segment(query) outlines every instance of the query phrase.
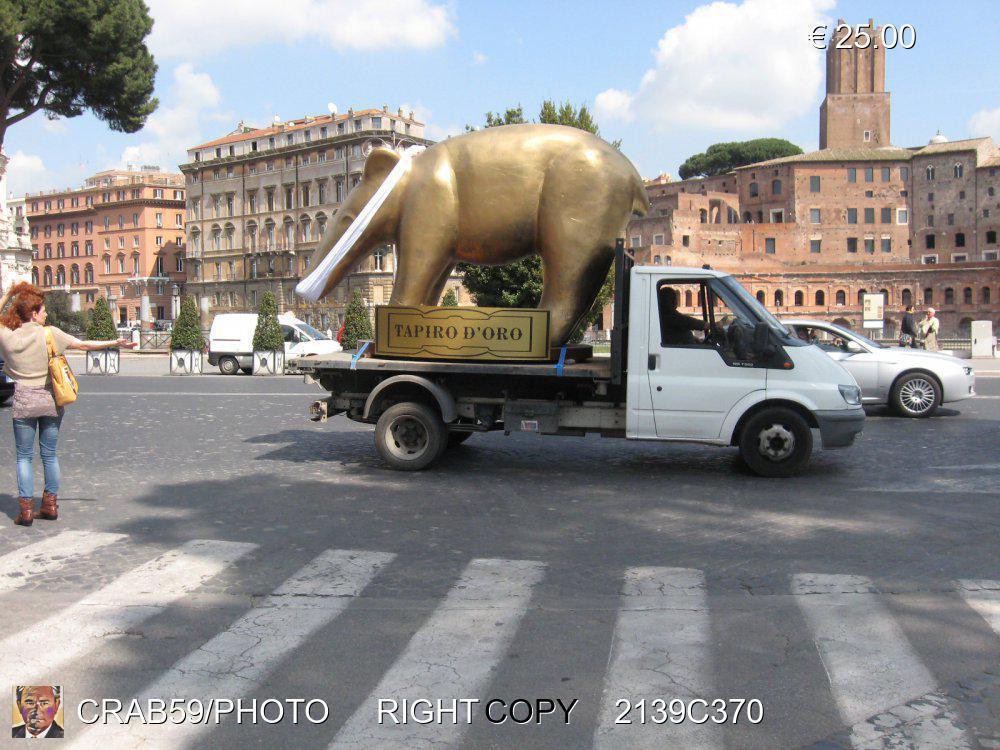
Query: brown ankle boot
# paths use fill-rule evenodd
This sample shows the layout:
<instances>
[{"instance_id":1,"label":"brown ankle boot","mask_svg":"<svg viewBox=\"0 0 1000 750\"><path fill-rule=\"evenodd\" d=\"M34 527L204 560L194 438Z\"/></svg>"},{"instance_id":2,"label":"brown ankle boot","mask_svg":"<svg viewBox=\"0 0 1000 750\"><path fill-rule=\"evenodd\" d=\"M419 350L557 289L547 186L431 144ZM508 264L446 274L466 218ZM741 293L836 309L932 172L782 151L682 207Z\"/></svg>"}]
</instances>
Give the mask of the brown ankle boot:
<instances>
[{"instance_id":1,"label":"brown ankle boot","mask_svg":"<svg viewBox=\"0 0 1000 750\"><path fill-rule=\"evenodd\" d=\"M47 520L56 520L58 516L57 494L45 492L44 491L39 512L36 517Z\"/></svg>"},{"instance_id":2,"label":"brown ankle boot","mask_svg":"<svg viewBox=\"0 0 1000 750\"><path fill-rule=\"evenodd\" d=\"M34 518L34 507L33 498L18 497L18 501L20 506L20 514L15 518L14 523L18 525L31 526Z\"/></svg>"}]
</instances>

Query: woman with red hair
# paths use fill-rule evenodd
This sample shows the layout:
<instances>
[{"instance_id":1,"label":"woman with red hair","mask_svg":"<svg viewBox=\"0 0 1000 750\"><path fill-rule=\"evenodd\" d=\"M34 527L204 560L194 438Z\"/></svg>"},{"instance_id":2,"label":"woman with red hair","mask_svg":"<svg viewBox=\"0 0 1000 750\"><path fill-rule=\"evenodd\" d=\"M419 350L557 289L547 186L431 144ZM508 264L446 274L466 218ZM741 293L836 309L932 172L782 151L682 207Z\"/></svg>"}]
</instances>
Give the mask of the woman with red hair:
<instances>
[{"instance_id":1,"label":"woman with red hair","mask_svg":"<svg viewBox=\"0 0 1000 750\"><path fill-rule=\"evenodd\" d=\"M67 349L88 351L115 347L134 348L134 344L123 339L116 341L82 341L52 326L46 327L45 292L31 284L24 282L13 285L0 299L0 353L4 360L4 373L16 383L12 404L20 512L14 523L30 527L35 516L33 462L34 444L37 433L45 481L41 507L37 515L42 519L55 520L58 516L57 498L59 489L60 473L56 450L58 434L64 409L56 405L51 388L48 364L47 331L51 336L57 354L61 354Z\"/></svg>"}]
</instances>

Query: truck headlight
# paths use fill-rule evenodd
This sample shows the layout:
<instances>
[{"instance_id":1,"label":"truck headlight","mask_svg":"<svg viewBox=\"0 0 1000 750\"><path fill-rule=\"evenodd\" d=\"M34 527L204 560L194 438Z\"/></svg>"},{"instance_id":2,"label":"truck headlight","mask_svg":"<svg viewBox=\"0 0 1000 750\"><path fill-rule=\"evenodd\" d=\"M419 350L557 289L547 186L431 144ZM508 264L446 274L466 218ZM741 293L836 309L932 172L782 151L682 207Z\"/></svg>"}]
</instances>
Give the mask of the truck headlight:
<instances>
[{"instance_id":1,"label":"truck headlight","mask_svg":"<svg viewBox=\"0 0 1000 750\"><path fill-rule=\"evenodd\" d=\"M850 385L839 385L839 390L846 403L850 405L861 405L861 390L858 386Z\"/></svg>"}]
</instances>

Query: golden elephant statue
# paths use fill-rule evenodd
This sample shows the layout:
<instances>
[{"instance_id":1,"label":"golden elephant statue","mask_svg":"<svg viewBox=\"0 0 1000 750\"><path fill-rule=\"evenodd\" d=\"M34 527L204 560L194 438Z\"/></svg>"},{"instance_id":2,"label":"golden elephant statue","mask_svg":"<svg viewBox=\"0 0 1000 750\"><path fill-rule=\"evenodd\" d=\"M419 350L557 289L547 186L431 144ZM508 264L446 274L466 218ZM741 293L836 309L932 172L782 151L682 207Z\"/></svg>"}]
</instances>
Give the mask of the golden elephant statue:
<instances>
[{"instance_id":1,"label":"golden elephant statue","mask_svg":"<svg viewBox=\"0 0 1000 750\"><path fill-rule=\"evenodd\" d=\"M614 245L634 213L645 215L649 204L641 177L626 157L599 137L573 127L543 124L502 126L475 131L442 141L417 154L352 245L329 272L319 297L327 295L365 255L382 243L395 242L399 253L391 305L436 305L456 263L500 265L537 253L543 265L543 291L538 308L550 311L550 344L561 345L590 307L613 261ZM379 147L368 156L361 183L349 194L322 237L313 267L317 268L400 161L399 153Z\"/></svg>"}]
</instances>

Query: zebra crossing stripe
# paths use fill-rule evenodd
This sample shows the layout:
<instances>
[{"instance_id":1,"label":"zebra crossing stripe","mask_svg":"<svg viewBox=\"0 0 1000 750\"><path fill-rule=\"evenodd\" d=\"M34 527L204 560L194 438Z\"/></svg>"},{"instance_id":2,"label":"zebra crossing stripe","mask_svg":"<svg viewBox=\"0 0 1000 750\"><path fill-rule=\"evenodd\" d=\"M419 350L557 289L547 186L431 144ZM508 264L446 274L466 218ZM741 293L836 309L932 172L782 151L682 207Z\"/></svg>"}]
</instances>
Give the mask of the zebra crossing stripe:
<instances>
[{"instance_id":1,"label":"zebra crossing stripe","mask_svg":"<svg viewBox=\"0 0 1000 750\"><path fill-rule=\"evenodd\" d=\"M201 698L206 704L212 696L242 697L262 682L281 660L297 648L309 637L338 616L394 556L388 553L328 549L288 579L263 601L237 620L226 630L180 660L161 676L142 690L139 699ZM69 746L75 749L140 746L146 748L176 748L188 745L197 734L210 729L211 725L190 722L181 724L139 725L110 724L98 725Z\"/></svg>"},{"instance_id":2,"label":"zebra crossing stripe","mask_svg":"<svg viewBox=\"0 0 1000 750\"><path fill-rule=\"evenodd\" d=\"M1000 581L980 579L965 579L958 581L960 594L969 606L982 616L997 635L1000 635Z\"/></svg>"},{"instance_id":3,"label":"zebra crossing stripe","mask_svg":"<svg viewBox=\"0 0 1000 750\"><path fill-rule=\"evenodd\" d=\"M842 718L852 727L852 742L855 747L870 747L873 737L862 733L867 718L932 691L936 680L923 664L890 613L882 603L872 582L864 576L813 574L797 574L792 577L792 592L810 627ZM941 721L916 722L906 729L915 747L966 747L967 743L954 707L950 706Z\"/></svg>"},{"instance_id":4,"label":"zebra crossing stripe","mask_svg":"<svg viewBox=\"0 0 1000 750\"><path fill-rule=\"evenodd\" d=\"M8 591L19 587L31 578L59 567L69 559L86 555L101 547L109 545L126 537L122 534L87 531L65 531L0 556L0 592Z\"/></svg>"},{"instance_id":5,"label":"zebra crossing stripe","mask_svg":"<svg viewBox=\"0 0 1000 750\"><path fill-rule=\"evenodd\" d=\"M469 563L461 577L427 621L411 639L405 650L334 738L331 748L399 748L403 750L426 746L447 747L461 745L463 724L394 724L390 718L378 722L378 699L391 698L397 701L423 699L450 701L454 697L477 697L514 636L516 629L528 606L532 590L544 574L544 564L531 561L476 559Z\"/></svg>"},{"instance_id":6,"label":"zebra crossing stripe","mask_svg":"<svg viewBox=\"0 0 1000 750\"><path fill-rule=\"evenodd\" d=\"M99 590L23 631L13 633L0 642L1 665L9 682L20 680L19 684L59 684L57 669L104 643L109 635L121 634L131 630L196 588L257 546L253 544L210 540L193 540L126 573ZM51 648L25 648L25 644L52 644Z\"/></svg>"},{"instance_id":7,"label":"zebra crossing stripe","mask_svg":"<svg viewBox=\"0 0 1000 750\"><path fill-rule=\"evenodd\" d=\"M619 701L628 700L634 707L639 700L711 698L709 660L709 625L704 573L694 569L658 567L636 567L625 571L619 608L594 744L595 748L661 748L665 747L708 748L722 747L721 737L711 724L652 722L653 706L647 709L645 723L641 723L635 709L622 718L631 720L630 724L615 723L623 711Z\"/></svg>"}]
</instances>

